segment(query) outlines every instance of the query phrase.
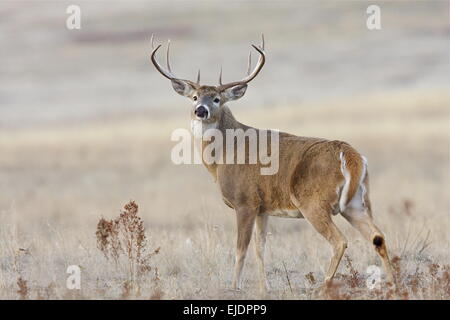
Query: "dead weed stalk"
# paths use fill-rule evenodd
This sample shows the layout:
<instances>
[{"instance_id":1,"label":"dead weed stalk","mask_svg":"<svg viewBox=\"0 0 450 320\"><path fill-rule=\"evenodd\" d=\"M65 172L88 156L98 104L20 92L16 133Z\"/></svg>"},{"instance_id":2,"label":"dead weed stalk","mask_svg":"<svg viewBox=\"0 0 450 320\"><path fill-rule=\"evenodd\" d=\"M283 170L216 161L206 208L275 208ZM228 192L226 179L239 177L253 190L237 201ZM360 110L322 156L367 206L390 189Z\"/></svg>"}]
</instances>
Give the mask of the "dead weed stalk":
<instances>
[{"instance_id":1,"label":"dead weed stalk","mask_svg":"<svg viewBox=\"0 0 450 320\"><path fill-rule=\"evenodd\" d=\"M100 219L97 225L96 237L97 239L97 245L107 259L113 261L117 267L123 257L126 262L128 273L128 278L125 282L124 287L126 293L130 291L130 288L134 288L138 281L144 276L148 275L153 268L150 263L151 258L155 255L159 253L160 247L154 250L150 250L145 232L143 221L138 215L138 205L133 201L129 201L124 207L119 216L113 220ZM160 278L155 277L155 281Z\"/></svg>"}]
</instances>

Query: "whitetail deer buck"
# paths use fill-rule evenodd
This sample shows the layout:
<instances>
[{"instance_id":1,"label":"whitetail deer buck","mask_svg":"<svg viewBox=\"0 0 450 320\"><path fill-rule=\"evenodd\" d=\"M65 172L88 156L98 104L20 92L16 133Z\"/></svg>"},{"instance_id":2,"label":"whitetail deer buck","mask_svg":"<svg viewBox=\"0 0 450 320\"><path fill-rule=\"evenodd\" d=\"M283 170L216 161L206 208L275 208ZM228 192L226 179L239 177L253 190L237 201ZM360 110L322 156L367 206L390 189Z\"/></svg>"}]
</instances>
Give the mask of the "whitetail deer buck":
<instances>
[{"instance_id":1,"label":"whitetail deer buck","mask_svg":"<svg viewBox=\"0 0 450 320\"><path fill-rule=\"evenodd\" d=\"M234 275L232 287L239 290L241 286L241 275L248 246L255 226L255 246L260 276L260 290L265 291L268 285L264 268L264 254L268 216L304 218L330 243L334 250L324 283L328 285L334 276L347 245L347 240L332 220L332 216L339 213L371 243L382 260L389 282L394 281L383 233L373 224L369 193L369 182L366 159L347 143L341 141L297 136L279 132L279 171L272 175L260 175L261 163L251 164L203 163L219 185L225 204L236 210L237 226L237 245ZM196 82L179 79L173 75L169 62L169 44L167 50L167 71L156 61L155 54L161 46L153 47L153 35L151 61L159 72L171 81L173 87L177 93L190 99L193 105L191 114L192 130L214 128L224 133L228 129L259 130L240 123L235 119L226 103L241 98L246 91L248 83L256 77L265 63L264 36L261 47L251 45L259 54L259 59L255 68L251 72L251 60L249 56L248 76L239 81L222 84L222 70L218 86L200 85L200 70ZM210 142L202 140L200 145L204 147Z\"/></svg>"}]
</instances>

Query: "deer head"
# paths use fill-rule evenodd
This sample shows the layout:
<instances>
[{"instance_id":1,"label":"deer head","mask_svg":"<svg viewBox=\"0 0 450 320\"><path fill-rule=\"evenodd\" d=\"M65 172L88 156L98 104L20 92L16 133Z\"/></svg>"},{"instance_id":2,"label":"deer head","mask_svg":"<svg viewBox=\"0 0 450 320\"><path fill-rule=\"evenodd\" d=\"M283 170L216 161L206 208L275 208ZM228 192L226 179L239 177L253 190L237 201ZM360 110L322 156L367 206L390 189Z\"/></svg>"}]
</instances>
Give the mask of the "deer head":
<instances>
[{"instance_id":1,"label":"deer head","mask_svg":"<svg viewBox=\"0 0 450 320\"><path fill-rule=\"evenodd\" d=\"M262 34L262 43L260 47L253 45L252 46L259 54L259 58L255 68L251 71L251 51L249 56L247 76L241 80L224 84L222 82L222 70L220 71L219 82L219 86L214 86L200 85L200 69L198 72L197 81L195 82L178 78L172 73L169 60L170 42L168 42L166 55L167 65L167 69L165 69L156 61L156 53L161 46L161 44L155 47L153 41L154 39L153 34L151 41L153 50L151 54L151 60L155 67L162 75L170 80L174 89L177 93L190 99L193 105L191 114L192 120L198 120L203 122L212 123L216 121L222 107L226 102L239 99L245 94L247 88L247 84L256 77L261 70L265 62L264 43L264 37Z\"/></svg>"}]
</instances>

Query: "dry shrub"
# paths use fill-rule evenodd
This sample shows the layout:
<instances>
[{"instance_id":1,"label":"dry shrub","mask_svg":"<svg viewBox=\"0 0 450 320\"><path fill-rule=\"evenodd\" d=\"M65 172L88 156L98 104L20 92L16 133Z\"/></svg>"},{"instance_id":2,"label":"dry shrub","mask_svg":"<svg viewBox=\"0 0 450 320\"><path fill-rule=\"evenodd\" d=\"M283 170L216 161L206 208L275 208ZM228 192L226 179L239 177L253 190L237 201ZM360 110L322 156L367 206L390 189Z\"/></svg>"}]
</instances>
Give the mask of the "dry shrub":
<instances>
[{"instance_id":1,"label":"dry shrub","mask_svg":"<svg viewBox=\"0 0 450 320\"><path fill-rule=\"evenodd\" d=\"M310 285L310 286L314 286L316 284L316 280L314 276L313 272L309 272L309 273L305 275L305 277L308 281Z\"/></svg>"},{"instance_id":2,"label":"dry shrub","mask_svg":"<svg viewBox=\"0 0 450 320\"><path fill-rule=\"evenodd\" d=\"M413 273L407 273L402 266L403 259L397 256L392 259L392 263L397 281L395 293L398 298L403 299L450 299L450 265L441 265L428 261L417 266Z\"/></svg>"},{"instance_id":3,"label":"dry shrub","mask_svg":"<svg viewBox=\"0 0 450 320\"><path fill-rule=\"evenodd\" d=\"M347 300L351 299L351 295L349 289L348 291L344 282L338 279L333 279L330 283L326 284L325 291L325 297L326 299L337 300Z\"/></svg>"},{"instance_id":4,"label":"dry shrub","mask_svg":"<svg viewBox=\"0 0 450 320\"><path fill-rule=\"evenodd\" d=\"M402 202L403 210L404 214L408 216L412 216L412 210L414 206L414 204L412 200L408 199L404 199L403 204Z\"/></svg>"},{"instance_id":5,"label":"dry shrub","mask_svg":"<svg viewBox=\"0 0 450 320\"><path fill-rule=\"evenodd\" d=\"M132 291L133 287L132 283L129 281L125 281L124 283L123 281L122 288L121 299L129 299L131 296Z\"/></svg>"},{"instance_id":6,"label":"dry shrub","mask_svg":"<svg viewBox=\"0 0 450 320\"><path fill-rule=\"evenodd\" d=\"M350 273L350 275L345 276L345 279L348 285L352 288L358 288L363 286L364 284L364 280L362 276L360 274L353 266L351 258L347 255L345 257L346 266L348 269Z\"/></svg>"},{"instance_id":7,"label":"dry shrub","mask_svg":"<svg viewBox=\"0 0 450 320\"><path fill-rule=\"evenodd\" d=\"M349 273L336 273L332 282L323 286L324 290L320 288L314 290L317 294L312 298L319 299L331 299L336 300L359 299L374 299L378 300L397 299L408 300L439 299L450 300L450 266L435 263L430 260L420 262L416 262L415 269L410 270L411 261L399 256L393 256L391 262L396 281L395 285L390 283L381 282L379 287L371 289L366 286L366 277L360 273L353 267L352 260L346 255L345 260ZM304 276L311 287L321 282L316 280L314 273L310 272Z\"/></svg>"},{"instance_id":8,"label":"dry shrub","mask_svg":"<svg viewBox=\"0 0 450 320\"><path fill-rule=\"evenodd\" d=\"M450 266L446 265L443 269L441 280L442 280L443 292L446 297L446 299L450 299Z\"/></svg>"},{"instance_id":9,"label":"dry shrub","mask_svg":"<svg viewBox=\"0 0 450 320\"><path fill-rule=\"evenodd\" d=\"M24 300L28 299L28 294L29 290L28 288L27 281L25 280L21 277L20 276L17 280L17 285L19 289L18 289L17 293L18 293L21 300Z\"/></svg>"},{"instance_id":10,"label":"dry shrub","mask_svg":"<svg viewBox=\"0 0 450 320\"><path fill-rule=\"evenodd\" d=\"M151 293L150 300L161 300L163 298L164 294L162 290L160 289L162 288L156 287L152 294Z\"/></svg>"},{"instance_id":11,"label":"dry shrub","mask_svg":"<svg viewBox=\"0 0 450 320\"><path fill-rule=\"evenodd\" d=\"M36 300L49 300L56 295L55 290L55 286L54 282L50 282L46 287L41 287L36 290L37 291Z\"/></svg>"},{"instance_id":12,"label":"dry shrub","mask_svg":"<svg viewBox=\"0 0 450 320\"><path fill-rule=\"evenodd\" d=\"M393 215L397 217L400 216L406 216L410 217L413 216L413 210L415 206L413 201L410 199L406 198L402 200L401 204L394 206L389 207L388 212Z\"/></svg>"},{"instance_id":13,"label":"dry shrub","mask_svg":"<svg viewBox=\"0 0 450 320\"><path fill-rule=\"evenodd\" d=\"M97 225L96 238L97 236L97 246L103 253L108 260L112 260L117 266L123 257L128 266L128 273L129 277L123 285L124 296L129 296L130 290L130 286L133 287L137 280L146 275L153 269L150 263L151 258L155 255L159 253L160 247L152 251L148 249L148 244L143 221L138 215L138 205L133 201L129 201L124 207L119 216L113 220L100 219Z\"/></svg>"},{"instance_id":14,"label":"dry shrub","mask_svg":"<svg viewBox=\"0 0 450 320\"><path fill-rule=\"evenodd\" d=\"M450 299L450 265L445 265L443 266L433 263L428 264L429 273L431 276L431 285L427 288L430 292L429 291L429 296L435 299Z\"/></svg>"},{"instance_id":15,"label":"dry shrub","mask_svg":"<svg viewBox=\"0 0 450 320\"><path fill-rule=\"evenodd\" d=\"M345 263L348 270L350 274L337 273L332 281L326 285L326 288L324 298L328 299L337 300L348 300L354 298L356 298L363 293L362 292L367 290L365 283L365 279L353 266L351 258L347 255L345 255Z\"/></svg>"}]
</instances>

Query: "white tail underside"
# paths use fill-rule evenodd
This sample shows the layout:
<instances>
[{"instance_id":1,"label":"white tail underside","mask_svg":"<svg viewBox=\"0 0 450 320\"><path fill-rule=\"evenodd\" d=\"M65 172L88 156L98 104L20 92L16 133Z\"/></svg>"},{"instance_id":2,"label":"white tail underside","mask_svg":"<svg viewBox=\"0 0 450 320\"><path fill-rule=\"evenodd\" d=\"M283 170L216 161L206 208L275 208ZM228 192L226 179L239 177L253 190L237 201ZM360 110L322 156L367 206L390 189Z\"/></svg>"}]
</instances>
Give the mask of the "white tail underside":
<instances>
[{"instance_id":1,"label":"white tail underside","mask_svg":"<svg viewBox=\"0 0 450 320\"><path fill-rule=\"evenodd\" d=\"M340 212L344 212L347 206L358 208L364 207L364 195L366 191L364 186L363 181L365 177L367 168L367 161L365 157L361 156L363 163L363 171L359 182L359 186L357 191L349 203L348 202L348 193L350 185L351 176L349 171L346 166L346 161L344 152L340 152L341 167L341 171L345 179L340 198L339 203Z\"/></svg>"}]
</instances>

